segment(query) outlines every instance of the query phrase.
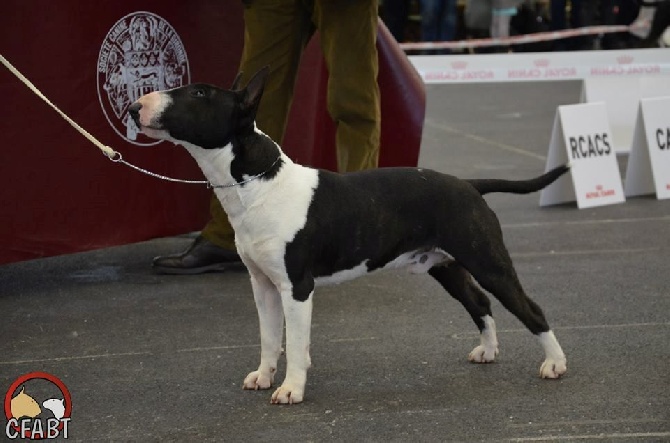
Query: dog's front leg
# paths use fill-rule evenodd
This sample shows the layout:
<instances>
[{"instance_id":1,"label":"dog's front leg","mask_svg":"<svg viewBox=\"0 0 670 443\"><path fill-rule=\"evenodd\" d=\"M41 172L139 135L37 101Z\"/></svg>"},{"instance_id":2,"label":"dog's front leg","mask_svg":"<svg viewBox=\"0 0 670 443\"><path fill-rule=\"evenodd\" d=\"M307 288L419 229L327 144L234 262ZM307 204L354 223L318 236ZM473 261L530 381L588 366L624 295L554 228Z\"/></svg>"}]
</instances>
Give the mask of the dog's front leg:
<instances>
[{"instance_id":1,"label":"dog's front leg","mask_svg":"<svg viewBox=\"0 0 670 443\"><path fill-rule=\"evenodd\" d=\"M305 388L307 371L311 364L309 353L313 290L309 292L306 299L294 297L294 290L281 291L281 295L286 321L286 345L287 367L286 377L283 383L272 395L271 402L275 404L293 404L302 402Z\"/></svg>"},{"instance_id":2,"label":"dog's front leg","mask_svg":"<svg viewBox=\"0 0 670 443\"><path fill-rule=\"evenodd\" d=\"M281 342L283 334L283 326L284 318L281 298L279 292L270 279L259 271L251 271L253 266L249 266L253 293L259 317L261 344L261 361L258 369L248 374L243 383L243 388L248 390L269 389L272 385L277 368L277 363L281 350Z\"/></svg>"}]
</instances>

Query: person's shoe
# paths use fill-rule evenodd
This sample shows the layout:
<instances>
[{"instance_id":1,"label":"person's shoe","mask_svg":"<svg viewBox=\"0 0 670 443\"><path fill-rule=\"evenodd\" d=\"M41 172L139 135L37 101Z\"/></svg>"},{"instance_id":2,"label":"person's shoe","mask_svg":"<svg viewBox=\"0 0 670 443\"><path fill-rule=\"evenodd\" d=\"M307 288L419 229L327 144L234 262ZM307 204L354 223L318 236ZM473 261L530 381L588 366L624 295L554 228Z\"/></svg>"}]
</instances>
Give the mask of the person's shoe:
<instances>
[{"instance_id":1,"label":"person's shoe","mask_svg":"<svg viewBox=\"0 0 670 443\"><path fill-rule=\"evenodd\" d=\"M164 274L197 274L209 272L222 272L228 269L235 268L241 269L243 265L239 255L234 251L222 248L205 239L204 237L198 236L189 248L181 254L177 254L165 256L159 256L153 259L153 268L156 272Z\"/></svg>"}]
</instances>

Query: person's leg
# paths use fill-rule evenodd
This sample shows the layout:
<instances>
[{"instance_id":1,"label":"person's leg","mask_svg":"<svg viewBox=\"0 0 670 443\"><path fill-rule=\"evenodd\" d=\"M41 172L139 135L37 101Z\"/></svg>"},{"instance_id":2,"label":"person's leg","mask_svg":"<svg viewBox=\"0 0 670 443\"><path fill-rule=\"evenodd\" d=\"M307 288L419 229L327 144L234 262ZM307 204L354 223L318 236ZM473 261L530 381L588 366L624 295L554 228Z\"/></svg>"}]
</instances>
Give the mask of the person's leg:
<instances>
[{"instance_id":1,"label":"person's leg","mask_svg":"<svg viewBox=\"0 0 670 443\"><path fill-rule=\"evenodd\" d=\"M494 0L492 3L492 16L491 29L490 33L492 38L505 38L510 36L510 22L512 17L517 14L516 1L500 0ZM504 47L500 50L507 52L508 48Z\"/></svg>"},{"instance_id":2,"label":"person's leg","mask_svg":"<svg viewBox=\"0 0 670 443\"><path fill-rule=\"evenodd\" d=\"M321 36L321 44L329 74L327 94L328 111L337 126L336 139L338 166L339 172L347 172L378 167L381 111L379 87L377 83L378 61L376 42L378 23L377 11L378 5L377 0L343 0L335 2L316 0L314 7L313 20Z\"/></svg>"},{"instance_id":3,"label":"person's leg","mask_svg":"<svg viewBox=\"0 0 670 443\"><path fill-rule=\"evenodd\" d=\"M564 30L566 27L566 0L551 0L550 5L550 12L551 16L550 29L556 31Z\"/></svg>"},{"instance_id":4,"label":"person's leg","mask_svg":"<svg viewBox=\"0 0 670 443\"><path fill-rule=\"evenodd\" d=\"M481 0L475 1L471 0L466 2L464 16L468 39L483 39L490 38L490 26L492 18L492 4L491 0ZM473 48L471 52L478 53L489 53L496 52L496 46L489 47Z\"/></svg>"},{"instance_id":5,"label":"person's leg","mask_svg":"<svg viewBox=\"0 0 670 443\"><path fill-rule=\"evenodd\" d=\"M582 3L581 0L571 0L570 29L576 29L585 26L590 26L594 24L596 20L596 10L598 6L598 1L589 1Z\"/></svg>"},{"instance_id":6,"label":"person's leg","mask_svg":"<svg viewBox=\"0 0 670 443\"><path fill-rule=\"evenodd\" d=\"M409 10L409 0L385 0L383 7L383 19L389 30L396 40L401 43L404 41L405 27L407 23Z\"/></svg>"},{"instance_id":7,"label":"person's leg","mask_svg":"<svg viewBox=\"0 0 670 443\"><path fill-rule=\"evenodd\" d=\"M440 17L439 13L441 8L441 0L420 0L421 26L421 41L434 42L438 40L439 36L438 32L440 23L439 22Z\"/></svg>"},{"instance_id":8,"label":"person's leg","mask_svg":"<svg viewBox=\"0 0 670 443\"><path fill-rule=\"evenodd\" d=\"M310 9L305 7L302 0L253 0L250 7L245 8L245 42L239 72L243 72L242 81L243 86L257 72L265 66L270 66L270 74L265 85L263 95L256 118L257 126L275 141L281 144L285 131L292 100L295 83L302 54L315 29L310 16Z\"/></svg>"},{"instance_id":9,"label":"person's leg","mask_svg":"<svg viewBox=\"0 0 670 443\"><path fill-rule=\"evenodd\" d=\"M271 70L257 116L258 127L275 140L281 143L284 133L294 85L301 54L313 31L309 13L304 8L301 0L254 0L244 11L245 28L243 52L239 69L243 74L242 82L243 86L252 75L263 67L269 64ZM154 267L157 271L167 273L190 274L203 272L224 270L231 262L239 263L239 258L235 252L234 233L227 216L216 196L212 195L210 206L211 219L203 229L199 238L183 253L169 256L157 257L154 261Z\"/></svg>"},{"instance_id":10,"label":"person's leg","mask_svg":"<svg viewBox=\"0 0 670 443\"><path fill-rule=\"evenodd\" d=\"M553 31L561 31L566 29L566 0L551 0L550 5L550 14L551 18L550 23L550 29ZM568 49L568 42L564 39L558 39L553 41L553 45L552 46L554 51L563 51Z\"/></svg>"},{"instance_id":11,"label":"person's leg","mask_svg":"<svg viewBox=\"0 0 670 443\"><path fill-rule=\"evenodd\" d=\"M266 65L270 65L270 72L259 107L256 120L258 127L275 141L281 143L284 135L296 77L301 55L312 33L312 27L309 16L304 9L300 0L254 0L244 11L245 28L243 52L240 65L242 75L241 84L245 85L249 78ZM202 232L202 236L211 242L223 248L234 249L234 233L226 215L217 198L213 195L210 207L212 218Z\"/></svg>"},{"instance_id":12,"label":"person's leg","mask_svg":"<svg viewBox=\"0 0 670 443\"><path fill-rule=\"evenodd\" d=\"M571 0L571 27L574 29L602 24L604 1L591 1ZM585 35L567 39L572 50L592 50L597 37L590 35Z\"/></svg>"},{"instance_id":13,"label":"person's leg","mask_svg":"<svg viewBox=\"0 0 670 443\"><path fill-rule=\"evenodd\" d=\"M454 40L456 36L457 20L457 0L442 0L442 8L440 16L440 29L438 37L441 41L450 41Z\"/></svg>"}]
</instances>

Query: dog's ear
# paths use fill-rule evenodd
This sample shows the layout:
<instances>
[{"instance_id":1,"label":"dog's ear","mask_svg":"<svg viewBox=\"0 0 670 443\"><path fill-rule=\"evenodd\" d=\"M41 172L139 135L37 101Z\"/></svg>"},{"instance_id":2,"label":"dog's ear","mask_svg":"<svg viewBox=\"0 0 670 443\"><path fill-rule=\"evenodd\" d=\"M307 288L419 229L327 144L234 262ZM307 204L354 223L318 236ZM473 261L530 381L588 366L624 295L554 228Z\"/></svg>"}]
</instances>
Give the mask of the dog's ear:
<instances>
[{"instance_id":1,"label":"dog's ear","mask_svg":"<svg viewBox=\"0 0 670 443\"><path fill-rule=\"evenodd\" d=\"M231 87L232 92L233 91L236 91L240 89L241 77L242 79L243 72L239 72L236 76Z\"/></svg>"},{"instance_id":2,"label":"dog's ear","mask_svg":"<svg viewBox=\"0 0 670 443\"><path fill-rule=\"evenodd\" d=\"M265 66L253 76L245 87L243 96L242 105L244 109L255 111L261 99L266 81L270 71L269 66Z\"/></svg>"}]
</instances>

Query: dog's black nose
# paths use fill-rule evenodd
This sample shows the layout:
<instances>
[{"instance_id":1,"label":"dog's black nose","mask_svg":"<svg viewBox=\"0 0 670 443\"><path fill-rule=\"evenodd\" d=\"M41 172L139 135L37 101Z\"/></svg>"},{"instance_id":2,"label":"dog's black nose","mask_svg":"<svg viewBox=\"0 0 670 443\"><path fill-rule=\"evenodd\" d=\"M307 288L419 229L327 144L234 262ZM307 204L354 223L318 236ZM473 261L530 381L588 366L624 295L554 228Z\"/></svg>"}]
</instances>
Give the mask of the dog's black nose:
<instances>
[{"instance_id":1,"label":"dog's black nose","mask_svg":"<svg viewBox=\"0 0 670 443\"><path fill-rule=\"evenodd\" d=\"M139 128L140 124L139 112L142 107L142 105L138 102L134 102L136 103L131 104L128 109L128 112L132 119Z\"/></svg>"}]
</instances>

